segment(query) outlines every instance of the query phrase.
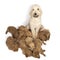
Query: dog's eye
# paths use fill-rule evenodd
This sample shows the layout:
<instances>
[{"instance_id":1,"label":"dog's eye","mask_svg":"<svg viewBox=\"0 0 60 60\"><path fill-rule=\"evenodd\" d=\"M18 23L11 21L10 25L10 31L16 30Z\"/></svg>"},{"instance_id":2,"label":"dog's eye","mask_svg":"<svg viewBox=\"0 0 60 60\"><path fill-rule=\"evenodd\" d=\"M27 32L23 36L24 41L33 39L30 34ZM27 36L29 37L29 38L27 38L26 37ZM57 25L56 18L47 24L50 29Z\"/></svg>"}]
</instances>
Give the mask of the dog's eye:
<instances>
[{"instance_id":1,"label":"dog's eye","mask_svg":"<svg viewBox=\"0 0 60 60\"><path fill-rule=\"evenodd\" d=\"M35 10L33 9L32 9L33 11Z\"/></svg>"},{"instance_id":2,"label":"dog's eye","mask_svg":"<svg viewBox=\"0 0 60 60\"><path fill-rule=\"evenodd\" d=\"M39 10L39 8L36 9Z\"/></svg>"}]
</instances>

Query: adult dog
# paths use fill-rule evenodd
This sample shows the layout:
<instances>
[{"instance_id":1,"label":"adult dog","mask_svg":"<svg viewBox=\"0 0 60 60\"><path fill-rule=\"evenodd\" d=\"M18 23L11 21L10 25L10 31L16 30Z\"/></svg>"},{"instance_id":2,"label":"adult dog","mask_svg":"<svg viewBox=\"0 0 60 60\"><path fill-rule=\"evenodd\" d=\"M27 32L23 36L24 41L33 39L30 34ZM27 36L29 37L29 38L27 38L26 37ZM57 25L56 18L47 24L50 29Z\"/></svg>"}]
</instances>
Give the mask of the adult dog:
<instances>
[{"instance_id":1,"label":"adult dog","mask_svg":"<svg viewBox=\"0 0 60 60\"><path fill-rule=\"evenodd\" d=\"M31 29L34 40L37 36L39 29L42 28L41 21L42 10L41 9L39 5L36 4L31 7L30 16L29 25L27 27Z\"/></svg>"}]
</instances>

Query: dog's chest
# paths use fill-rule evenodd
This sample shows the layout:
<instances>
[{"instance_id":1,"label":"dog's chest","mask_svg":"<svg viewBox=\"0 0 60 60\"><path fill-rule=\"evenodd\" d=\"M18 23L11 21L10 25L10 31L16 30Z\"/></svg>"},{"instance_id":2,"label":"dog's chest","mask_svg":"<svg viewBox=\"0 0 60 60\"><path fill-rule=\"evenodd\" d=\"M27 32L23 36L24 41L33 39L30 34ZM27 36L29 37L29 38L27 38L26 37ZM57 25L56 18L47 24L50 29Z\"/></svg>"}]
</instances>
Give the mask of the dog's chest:
<instances>
[{"instance_id":1,"label":"dog's chest","mask_svg":"<svg viewBox=\"0 0 60 60\"><path fill-rule=\"evenodd\" d=\"M31 19L30 22L30 26L33 26L35 28L39 26L40 28L41 24L41 20L39 19Z\"/></svg>"}]
</instances>

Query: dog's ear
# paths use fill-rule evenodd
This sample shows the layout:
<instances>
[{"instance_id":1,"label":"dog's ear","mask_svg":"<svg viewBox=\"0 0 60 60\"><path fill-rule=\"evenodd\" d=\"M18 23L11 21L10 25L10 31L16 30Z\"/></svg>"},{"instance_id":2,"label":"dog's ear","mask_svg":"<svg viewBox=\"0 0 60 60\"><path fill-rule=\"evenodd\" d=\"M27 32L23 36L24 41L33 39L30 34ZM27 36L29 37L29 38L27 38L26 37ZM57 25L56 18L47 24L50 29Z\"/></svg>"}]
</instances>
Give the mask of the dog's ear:
<instances>
[{"instance_id":1,"label":"dog's ear","mask_svg":"<svg viewBox=\"0 0 60 60\"><path fill-rule=\"evenodd\" d=\"M32 13L32 9L31 8L29 14L31 17Z\"/></svg>"},{"instance_id":2,"label":"dog's ear","mask_svg":"<svg viewBox=\"0 0 60 60\"><path fill-rule=\"evenodd\" d=\"M41 17L42 14L42 9L40 9L41 16L40 14Z\"/></svg>"},{"instance_id":3,"label":"dog's ear","mask_svg":"<svg viewBox=\"0 0 60 60\"><path fill-rule=\"evenodd\" d=\"M29 14L31 17L33 9L33 4L30 8Z\"/></svg>"}]
</instances>

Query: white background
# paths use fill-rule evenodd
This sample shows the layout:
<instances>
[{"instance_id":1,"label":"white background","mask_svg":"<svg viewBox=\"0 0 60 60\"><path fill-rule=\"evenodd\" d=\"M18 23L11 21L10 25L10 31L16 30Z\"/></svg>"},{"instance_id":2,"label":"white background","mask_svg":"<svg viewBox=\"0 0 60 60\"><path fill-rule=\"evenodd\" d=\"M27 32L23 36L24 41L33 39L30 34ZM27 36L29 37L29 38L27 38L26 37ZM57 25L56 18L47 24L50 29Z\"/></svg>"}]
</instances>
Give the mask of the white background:
<instances>
[{"instance_id":1,"label":"white background","mask_svg":"<svg viewBox=\"0 0 60 60\"><path fill-rule=\"evenodd\" d=\"M60 0L0 0L0 60L60 60ZM14 27L19 28L17 27L23 24L26 24L24 23L28 21L28 19L27 18L29 13L29 9L32 4L39 4L40 5L43 12L42 17L42 23L44 26L46 28L50 30L51 34L50 40L48 41L46 46L42 46L44 47L42 48L46 50L45 55L46 53L46 57L45 57L41 55L41 58L39 59L31 57L27 58L26 59L25 55L23 55L21 50L20 48L18 52L14 52L8 49L6 45L6 38L8 37L5 33L8 26L16 26Z\"/></svg>"}]
</instances>

